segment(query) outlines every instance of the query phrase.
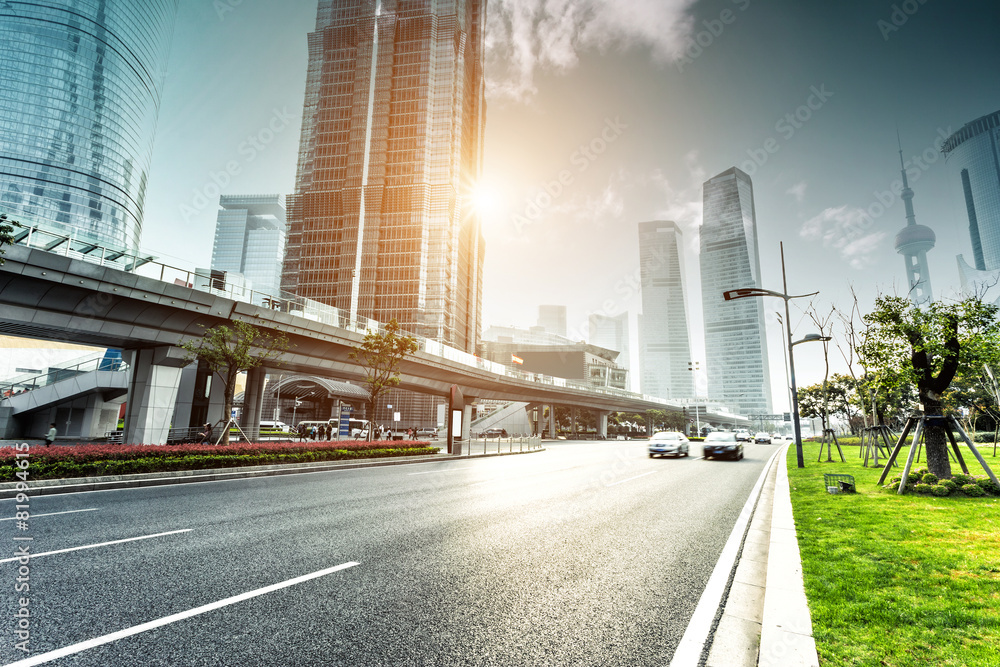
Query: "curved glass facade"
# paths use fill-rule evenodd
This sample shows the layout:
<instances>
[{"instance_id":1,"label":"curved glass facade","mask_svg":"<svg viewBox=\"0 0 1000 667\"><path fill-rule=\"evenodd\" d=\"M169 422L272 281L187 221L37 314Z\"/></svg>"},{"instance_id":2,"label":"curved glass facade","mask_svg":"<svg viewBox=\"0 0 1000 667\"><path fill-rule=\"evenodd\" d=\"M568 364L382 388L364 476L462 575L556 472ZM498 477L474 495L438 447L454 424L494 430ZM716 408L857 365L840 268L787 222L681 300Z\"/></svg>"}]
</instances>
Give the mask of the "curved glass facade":
<instances>
[{"instance_id":1,"label":"curved glass facade","mask_svg":"<svg viewBox=\"0 0 1000 667\"><path fill-rule=\"evenodd\" d=\"M23 223L110 247L133 251L139 246L144 200L164 68L177 7L177 0L70 0L62 2L21 2L11 0L0 5L0 210Z\"/></svg>"},{"instance_id":2,"label":"curved glass facade","mask_svg":"<svg viewBox=\"0 0 1000 667\"><path fill-rule=\"evenodd\" d=\"M959 172L969 220L970 237L977 270L988 271L1000 269L1000 110L967 124L945 141L942 151Z\"/></svg>"}]
</instances>

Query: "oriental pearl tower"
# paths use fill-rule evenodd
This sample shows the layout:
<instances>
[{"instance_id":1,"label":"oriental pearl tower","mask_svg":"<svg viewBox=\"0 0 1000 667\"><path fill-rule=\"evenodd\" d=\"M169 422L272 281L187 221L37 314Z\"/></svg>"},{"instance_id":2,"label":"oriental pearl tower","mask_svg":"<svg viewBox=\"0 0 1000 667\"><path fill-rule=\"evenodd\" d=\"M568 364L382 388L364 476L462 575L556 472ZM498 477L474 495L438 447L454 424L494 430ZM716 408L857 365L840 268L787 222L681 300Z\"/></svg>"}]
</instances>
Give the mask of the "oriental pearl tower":
<instances>
[{"instance_id":1,"label":"oriental pearl tower","mask_svg":"<svg viewBox=\"0 0 1000 667\"><path fill-rule=\"evenodd\" d=\"M895 241L896 251L904 257L909 285L909 296L916 307L928 306L933 299L926 253L935 246L936 236L930 228L916 223L912 200L915 192L909 187L901 146L900 155L903 185L901 196L905 206L907 224L897 235Z\"/></svg>"}]
</instances>

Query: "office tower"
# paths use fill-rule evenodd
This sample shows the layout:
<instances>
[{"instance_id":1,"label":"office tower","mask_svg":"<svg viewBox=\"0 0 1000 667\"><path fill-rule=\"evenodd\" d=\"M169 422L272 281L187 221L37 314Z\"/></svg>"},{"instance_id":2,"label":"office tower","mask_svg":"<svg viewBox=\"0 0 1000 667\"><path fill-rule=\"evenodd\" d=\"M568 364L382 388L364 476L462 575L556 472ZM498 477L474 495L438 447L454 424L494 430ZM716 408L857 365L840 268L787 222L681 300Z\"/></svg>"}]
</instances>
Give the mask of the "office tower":
<instances>
[{"instance_id":1,"label":"office tower","mask_svg":"<svg viewBox=\"0 0 1000 667\"><path fill-rule=\"evenodd\" d=\"M689 399L695 396L693 373L688 370L691 359L687 318L687 308L684 290L684 263L682 230L673 221L653 221L638 224L641 296L643 311L639 320L639 361L642 393L667 399Z\"/></svg>"},{"instance_id":2,"label":"office tower","mask_svg":"<svg viewBox=\"0 0 1000 667\"><path fill-rule=\"evenodd\" d=\"M222 195L220 199L220 209L217 219L211 266L213 271L242 274L255 294L277 296L280 290L281 264L284 251L286 231L286 216L284 195ZM259 303L260 299L255 298L254 302Z\"/></svg>"},{"instance_id":3,"label":"office tower","mask_svg":"<svg viewBox=\"0 0 1000 667\"><path fill-rule=\"evenodd\" d=\"M395 317L404 329L474 353L480 329L484 245L479 217L470 204L470 194L480 175L485 111L482 63L486 1L418 2L399 0L320 0L315 31L309 35L309 61L295 193L288 200L288 233L282 282L284 290L337 307L347 318L367 317L384 322Z\"/></svg>"},{"instance_id":4,"label":"office tower","mask_svg":"<svg viewBox=\"0 0 1000 667\"><path fill-rule=\"evenodd\" d=\"M929 305L933 298L926 253L935 246L936 236L930 228L916 223L913 205L914 192L909 186L901 147L899 148L903 186L901 197L905 206L907 225L897 235L895 241L896 251L904 257L908 280L910 298L914 305L918 307Z\"/></svg>"},{"instance_id":5,"label":"office tower","mask_svg":"<svg viewBox=\"0 0 1000 667\"><path fill-rule=\"evenodd\" d=\"M703 222L700 235L700 260L709 400L717 401L742 414L770 414L772 405L764 314L765 304L763 298L746 298L725 302L722 292L739 288L762 288L752 181L746 173L734 167L705 182L703 186Z\"/></svg>"},{"instance_id":6,"label":"office tower","mask_svg":"<svg viewBox=\"0 0 1000 667\"><path fill-rule=\"evenodd\" d=\"M34 226L82 241L73 250L92 244L133 252L139 247L145 195L164 66L177 7L177 0L161 0L154 2L0 2L0 190L0 209L27 226Z\"/></svg>"},{"instance_id":7,"label":"office tower","mask_svg":"<svg viewBox=\"0 0 1000 667\"><path fill-rule=\"evenodd\" d=\"M1000 269L1000 110L966 124L946 140L941 149L948 161L958 171L967 212L975 268L979 271L991 271Z\"/></svg>"},{"instance_id":8,"label":"office tower","mask_svg":"<svg viewBox=\"0 0 1000 667\"><path fill-rule=\"evenodd\" d=\"M567 310L565 305L540 305L538 309L538 320L537 324L550 333L565 337L567 336Z\"/></svg>"},{"instance_id":9,"label":"office tower","mask_svg":"<svg viewBox=\"0 0 1000 667\"><path fill-rule=\"evenodd\" d=\"M607 316L599 314L589 314L589 335L588 339L591 344L620 352L616 362L618 366L631 371L629 336L628 313L624 312L616 316Z\"/></svg>"}]
</instances>

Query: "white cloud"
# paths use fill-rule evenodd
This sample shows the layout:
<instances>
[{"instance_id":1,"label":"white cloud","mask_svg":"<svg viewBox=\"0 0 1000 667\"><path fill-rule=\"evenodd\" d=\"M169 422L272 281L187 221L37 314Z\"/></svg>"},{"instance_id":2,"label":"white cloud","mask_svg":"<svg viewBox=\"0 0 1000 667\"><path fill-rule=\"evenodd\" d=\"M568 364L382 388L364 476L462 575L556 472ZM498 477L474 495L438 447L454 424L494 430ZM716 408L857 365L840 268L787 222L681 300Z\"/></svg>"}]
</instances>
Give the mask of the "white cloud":
<instances>
[{"instance_id":1,"label":"white cloud","mask_svg":"<svg viewBox=\"0 0 1000 667\"><path fill-rule=\"evenodd\" d=\"M786 194L793 195L797 202L802 203L804 200L807 187L807 183L803 181L796 184L787 190Z\"/></svg>"},{"instance_id":2,"label":"white cloud","mask_svg":"<svg viewBox=\"0 0 1000 667\"><path fill-rule=\"evenodd\" d=\"M804 223L800 231L800 236L805 239L822 242L823 246L837 249L843 258L854 268L861 269L874 263L873 254L880 249L882 241L886 236L885 232L869 233L862 233L870 224L870 217L862 208L840 207L828 208Z\"/></svg>"},{"instance_id":3,"label":"white cloud","mask_svg":"<svg viewBox=\"0 0 1000 667\"><path fill-rule=\"evenodd\" d=\"M665 62L677 58L686 44L692 23L689 9L697 0L629 0L628 5L612 0L496 0L488 4L486 36L488 94L492 97L505 97L523 101L535 94L534 75L538 69L565 71L577 66L580 53L589 49L608 50L614 48L649 48L654 59Z\"/></svg>"}]
</instances>

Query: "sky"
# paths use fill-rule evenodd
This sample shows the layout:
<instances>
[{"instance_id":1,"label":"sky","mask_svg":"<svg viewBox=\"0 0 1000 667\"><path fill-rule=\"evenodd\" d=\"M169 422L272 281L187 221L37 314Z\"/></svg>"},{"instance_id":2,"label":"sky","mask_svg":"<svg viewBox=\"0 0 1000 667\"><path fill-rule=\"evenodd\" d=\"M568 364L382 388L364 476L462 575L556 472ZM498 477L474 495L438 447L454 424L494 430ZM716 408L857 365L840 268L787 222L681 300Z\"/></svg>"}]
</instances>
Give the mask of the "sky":
<instances>
[{"instance_id":1,"label":"sky","mask_svg":"<svg viewBox=\"0 0 1000 667\"><path fill-rule=\"evenodd\" d=\"M936 149L942 138L974 119L1000 109L999 5L993 0L628 0L493 0L487 5L487 117L483 180L486 251L483 324L534 326L539 304L566 304L570 337L585 339L589 314L629 312L634 351L639 311L637 223L650 220L674 220L684 229L686 284L693 359L704 362L698 244L703 181L736 165L753 178L763 287L782 292L780 243L784 249L789 294L820 293L816 298L791 301L794 339L816 330L805 309L829 318L832 309L850 310L855 293L865 313L879 293L906 293L906 270L892 243L905 222L904 204L890 193L901 171L897 132L913 189L917 222L935 230L938 244L928 255L934 298L954 296L960 287L956 255L972 256L959 176ZM316 2L181 1L164 86L147 196L142 246L168 264L208 266L219 195L290 193L294 183L307 61L306 36L315 26ZM775 411L787 410L783 332L776 319L782 300L767 300L769 353ZM821 344L795 347L796 378L800 387L822 381L825 367ZM836 334L828 354L832 372L847 371Z\"/></svg>"}]
</instances>

